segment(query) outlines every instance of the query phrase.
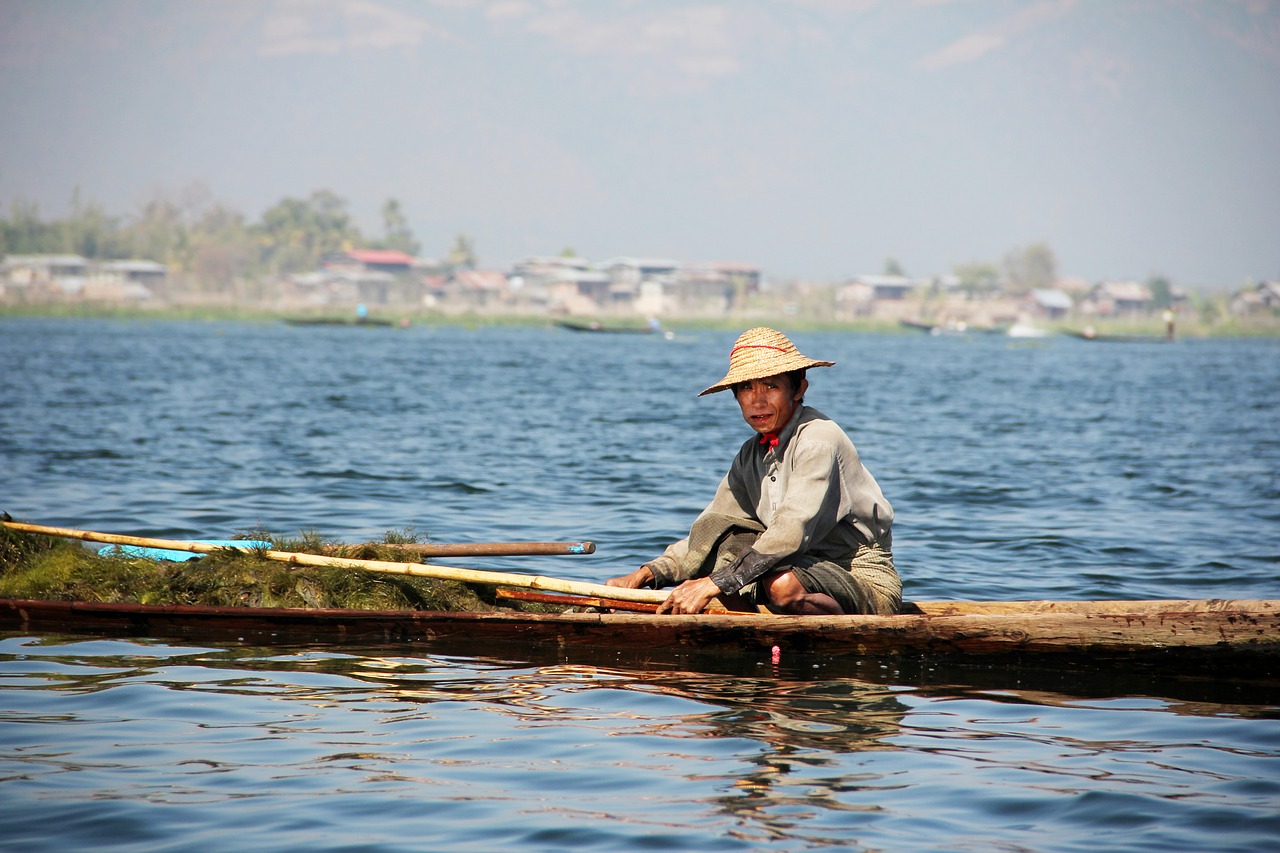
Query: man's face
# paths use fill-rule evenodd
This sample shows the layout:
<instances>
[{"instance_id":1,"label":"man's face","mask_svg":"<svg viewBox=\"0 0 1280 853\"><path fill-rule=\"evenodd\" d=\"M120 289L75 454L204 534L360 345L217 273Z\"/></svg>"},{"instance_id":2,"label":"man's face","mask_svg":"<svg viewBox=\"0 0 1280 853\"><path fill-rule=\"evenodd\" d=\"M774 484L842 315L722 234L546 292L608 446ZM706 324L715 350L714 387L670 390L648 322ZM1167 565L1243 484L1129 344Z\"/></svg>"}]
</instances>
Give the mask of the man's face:
<instances>
[{"instance_id":1,"label":"man's face","mask_svg":"<svg viewBox=\"0 0 1280 853\"><path fill-rule=\"evenodd\" d=\"M790 419L797 405L797 401L802 398L807 388L807 380L802 380L799 388L793 389L787 376L780 375L771 377L743 382L734 386L733 391L741 409L744 420L760 434L780 432Z\"/></svg>"}]
</instances>

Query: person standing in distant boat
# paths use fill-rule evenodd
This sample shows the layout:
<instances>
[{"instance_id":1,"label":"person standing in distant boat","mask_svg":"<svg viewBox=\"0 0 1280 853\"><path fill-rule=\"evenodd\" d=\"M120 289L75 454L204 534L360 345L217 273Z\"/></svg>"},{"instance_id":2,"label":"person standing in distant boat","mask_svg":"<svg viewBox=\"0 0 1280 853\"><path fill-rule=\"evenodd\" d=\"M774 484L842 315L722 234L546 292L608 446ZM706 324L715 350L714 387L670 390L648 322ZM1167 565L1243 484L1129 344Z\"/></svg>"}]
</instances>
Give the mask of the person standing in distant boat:
<instances>
[{"instance_id":1,"label":"person standing in distant boat","mask_svg":"<svg viewBox=\"0 0 1280 853\"><path fill-rule=\"evenodd\" d=\"M718 595L736 597L740 603L765 605L771 610L794 614L894 614L901 605L901 583L891 555L893 510L842 427L804 403L808 368L834 366L834 362L809 359L782 333L762 327L743 332L730 353L728 374L698 396L732 389L745 421L759 434L743 444L709 505L694 522L689 535L631 573L606 580L607 585L628 588L675 588L660 606L658 613L699 613Z\"/></svg>"}]
</instances>

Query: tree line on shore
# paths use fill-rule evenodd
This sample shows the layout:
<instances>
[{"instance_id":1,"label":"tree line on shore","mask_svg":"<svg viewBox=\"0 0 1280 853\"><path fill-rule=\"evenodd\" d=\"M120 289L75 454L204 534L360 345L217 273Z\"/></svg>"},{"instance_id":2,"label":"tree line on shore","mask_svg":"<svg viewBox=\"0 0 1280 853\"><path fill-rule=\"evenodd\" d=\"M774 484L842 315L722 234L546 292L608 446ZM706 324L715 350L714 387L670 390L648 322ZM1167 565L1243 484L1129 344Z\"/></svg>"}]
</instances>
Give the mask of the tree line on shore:
<instances>
[{"instance_id":1,"label":"tree line on shore","mask_svg":"<svg viewBox=\"0 0 1280 853\"><path fill-rule=\"evenodd\" d=\"M304 198L286 197L267 209L257 221L251 221L242 213L214 200L205 188L197 184L171 196L157 196L132 215L109 214L99 203L81 201L78 191L65 218L43 219L35 202L16 197L0 221L0 254L70 254L93 260L146 259L166 264L171 276L193 289L211 292L230 290L238 280L265 278L315 270L326 255L354 248L399 250L415 256L421 251L398 199L388 198L381 208L382 234L364 235L353 218L344 199L328 189L318 190ZM444 265L474 265L474 254L470 239L461 234L445 254Z\"/></svg>"},{"instance_id":2,"label":"tree line on shore","mask_svg":"<svg viewBox=\"0 0 1280 853\"><path fill-rule=\"evenodd\" d=\"M0 220L0 254L74 254L90 260L143 259L161 262L168 268L171 287L201 293L231 293L248 280L259 282L285 275L316 270L326 255L354 248L400 250L416 257L421 249L398 199L388 198L381 208L381 234L362 234L342 197L327 189L316 190L305 198L285 197L265 211L257 221L215 200L203 184L193 184L174 194L159 194L132 215L109 214L99 203L82 201L78 191L74 194L69 213L61 219L43 219L35 202L16 197ZM1021 294L1055 287L1059 275L1057 258L1045 242L1012 248L999 262L975 261L956 265L951 274L956 288L974 298ZM465 235L458 235L437 263L442 272L477 266L473 242ZM1174 287L1161 275L1147 280L1155 308L1163 308L1174 300ZM885 274L906 275L897 260L886 260Z\"/></svg>"}]
</instances>

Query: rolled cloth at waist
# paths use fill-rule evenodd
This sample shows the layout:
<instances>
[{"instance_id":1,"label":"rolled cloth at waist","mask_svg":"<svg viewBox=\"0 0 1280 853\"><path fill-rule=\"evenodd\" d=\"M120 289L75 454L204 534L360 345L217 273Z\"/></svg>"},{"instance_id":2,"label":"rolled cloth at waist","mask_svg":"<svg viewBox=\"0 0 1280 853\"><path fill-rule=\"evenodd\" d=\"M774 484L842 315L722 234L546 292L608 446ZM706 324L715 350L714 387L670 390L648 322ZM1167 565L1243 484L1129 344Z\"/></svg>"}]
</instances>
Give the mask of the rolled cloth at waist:
<instances>
[{"instance_id":1,"label":"rolled cloth at waist","mask_svg":"<svg viewBox=\"0 0 1280 853\"><path fill-rule=\"evenodd\" d=\"M876 542L861 546L848 560L831 561L801 556L788 565L808 592L822 592L832 596L847 614L893 615L899 611L901 604L901 584L890 550Z\"/></svg>"}]
</instances>

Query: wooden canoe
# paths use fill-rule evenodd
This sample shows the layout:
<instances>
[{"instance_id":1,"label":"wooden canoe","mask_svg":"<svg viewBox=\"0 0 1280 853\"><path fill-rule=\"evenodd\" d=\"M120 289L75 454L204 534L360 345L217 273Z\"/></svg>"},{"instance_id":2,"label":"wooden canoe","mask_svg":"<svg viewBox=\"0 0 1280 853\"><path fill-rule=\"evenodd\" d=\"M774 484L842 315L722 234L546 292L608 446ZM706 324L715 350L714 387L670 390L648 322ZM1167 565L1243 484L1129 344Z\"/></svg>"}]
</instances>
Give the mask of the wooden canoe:
<instances>
[{"instance_id":1,"label":"wooden canoe","mask_svg":"<svg viewBox=\"0 0 1280 853\"><path fill-rule=\"evenodd\" d=\"M282 320L288 325L295 326L352 326L375 327L389 327L393 325L392 321L387 319L363 318L348 319L344 318L306 317L293 317Z\"/></svg>"},{"instance_id":2,"label":"wooden canoe","mask_svg":"<svg viewBox=\"0 0 1280 853\"><path fill-rule=\"evenodd\" d=\"M1065 334L1088 341L1120 343L1171 343L1174 339L1169 335L1132 335L1102 334L1086 329L1084 330L1068 330Z\"/></svg>"},{"instance_id":3,"label":"wooden canoe","mask_svg":"<svg viewBox=\"0 0 1280 853\"><path fill-rule=\"evenodd\" d=\"M649 325L644 326L626 325L606 325L595 321L579 322L564 320L555 320L554 324L562 329L578 332L625 334L653 334L659 330L653 326Z\"/></svg>"},{"instance_id":4,"label":"wooden canoe","mask_svg":"<svg viewBox=\"0 0 1280 853\"><path fill-rule=\"evenodd\" d=\"M191 606L0 599L0 629L198 639L230 639L262 643L351 642L411 645L461 637L474 644L501 641L569 647L711 651L767 656L775 646L785 655L816 654L863 658L998 659L1145 665L1215 676L1280 677L1280 600L1054 601L975 602L945 601L910 603L896 616L806 616L715 614L675 616L612 612L533 614L510 611L478 612L382 611Z\"/></svg>"}]
</instances>

